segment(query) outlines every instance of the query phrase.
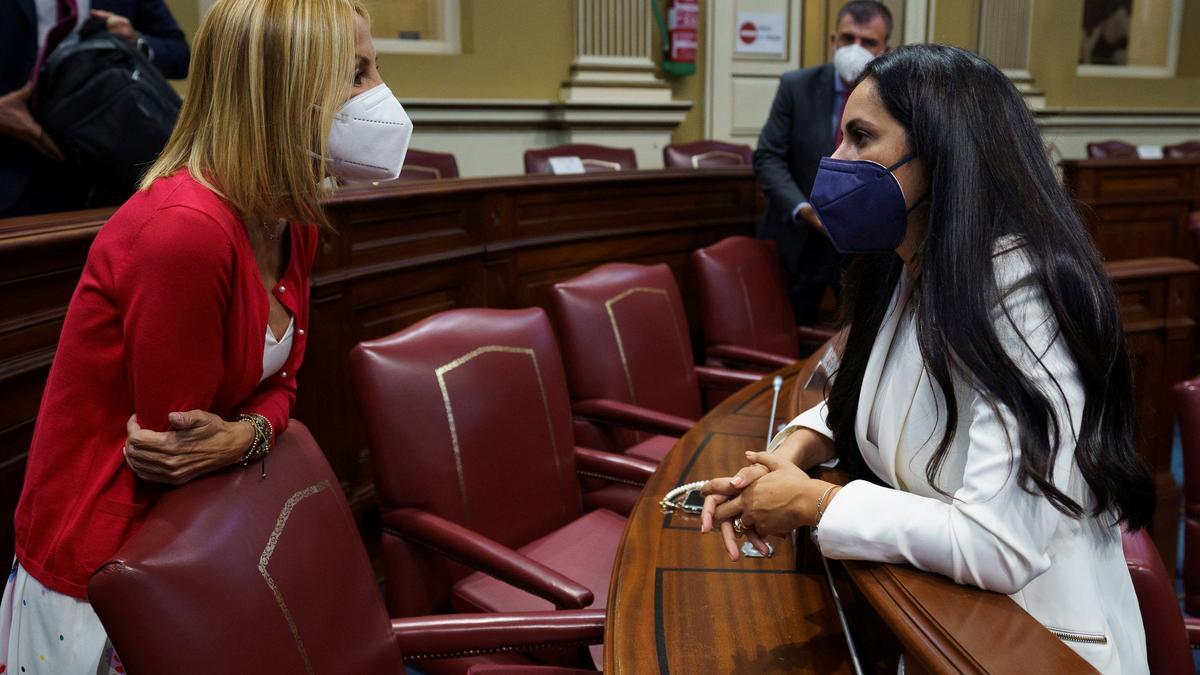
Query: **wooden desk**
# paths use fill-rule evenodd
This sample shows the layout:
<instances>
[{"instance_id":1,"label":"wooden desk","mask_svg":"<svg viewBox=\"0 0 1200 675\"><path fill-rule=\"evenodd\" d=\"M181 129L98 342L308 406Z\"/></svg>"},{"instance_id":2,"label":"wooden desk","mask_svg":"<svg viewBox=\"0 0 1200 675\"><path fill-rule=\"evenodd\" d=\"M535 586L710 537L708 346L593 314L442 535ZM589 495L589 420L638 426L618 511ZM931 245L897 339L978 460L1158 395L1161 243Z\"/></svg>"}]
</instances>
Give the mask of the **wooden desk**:
<instances>
[{"instance_id":1,"label":"wooden desk","mask_svg":"<svg viewBox=\"0 0 1200 675\"><path fill-rule=\"evenodd\" d=\"M1187 227L1192 212L1200 212L1200 158L1151 160L1133 159L1103 159L1067 160L1062 162L1064 184L1083 207L1083 217L1106 260L1160 257L1198 259Z\"/></svg>"},{"instance_id":2,"label":"wooden desk","mask_svg":"<svg viewBox=\"0 0 1200 675\"><path fill-rule=\"evenodd\" d=\"M439 311L461 307L547 307L550 285L607 262L667 263L680 282L694 334L699 330L697 295L687 262L692 251L728 236L752 234L758 221L758 189L748 166L717 170L642 171L574 176L525 176L410 183L363 191L346 191L325 202L337 234L323 236L313 275L310 335L294 416L307 424L326 453L361 524L367 523L375 498L355 396L348 375L348 351L360 341L388 335ZM40 398L69 300L79 278L92 239L112 212L112 208L0 220L0 437L0 560L11 559L12 520Z\"/></svg>"},{"instance_id":3,"label":"wooden desk","mask_svg":"<svg viewBox=\"0 0 1200 675\"><path fill-rule=\"evenodd\" d=\"M700 536L698 516L663 513L657 502L674 485L731 473L744 464L744 451L762 449L770 409L771 389L769 376L722 402L681 439L647 485L626 526L610 585L605 642L606 673L852 673L836 612L806 532L799 535L799 549L788 539L773 538L775 557L730 562L717 533ZM868 671L893 672L902 650L910 672L951 673L1017 672L1036 662L1039 672L1092 672L1086 663L1004 595L969 588L907 566L863 562L833 563L837 574L846 576L838 587L851 612L852 629ZM796 382L807 382L808 368L801 364L780 371L787 376L779 414L800 406L792 401Z\"/></svg>"}]
</instances>

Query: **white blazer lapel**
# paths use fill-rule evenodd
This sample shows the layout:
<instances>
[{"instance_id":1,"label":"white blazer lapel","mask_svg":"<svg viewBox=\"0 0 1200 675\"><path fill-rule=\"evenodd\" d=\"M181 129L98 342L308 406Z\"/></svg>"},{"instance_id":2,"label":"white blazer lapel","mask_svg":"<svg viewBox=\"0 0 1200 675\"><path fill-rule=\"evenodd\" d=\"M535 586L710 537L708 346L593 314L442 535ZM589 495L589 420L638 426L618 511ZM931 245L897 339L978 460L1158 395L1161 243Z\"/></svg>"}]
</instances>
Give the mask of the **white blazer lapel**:
<instances>
[{"instance_id":1,"label":"white blazer lapel","mask_svg":"<svg viewBox=\"0 0 1200 675\"><path fill-rule=\"evenodd\" d=\"M871 415L875 414L874 405L881 376L892 342L910 296L912 287L906 272L902 272L887 313L881 325L868 360L860 392L856 422L856 439L865 461L878 476L895 486L894 443L884 443L888 448L887 453L881 453L879 447L867 440L868 423ZM898 431L898 421L892 422L887 418L882 418L883 422L879 425L881 440L884 436L885 429L891 431L893 440ZM918 357L917 362L919 368L920 361Z\"/></svg>"}]
</instances>

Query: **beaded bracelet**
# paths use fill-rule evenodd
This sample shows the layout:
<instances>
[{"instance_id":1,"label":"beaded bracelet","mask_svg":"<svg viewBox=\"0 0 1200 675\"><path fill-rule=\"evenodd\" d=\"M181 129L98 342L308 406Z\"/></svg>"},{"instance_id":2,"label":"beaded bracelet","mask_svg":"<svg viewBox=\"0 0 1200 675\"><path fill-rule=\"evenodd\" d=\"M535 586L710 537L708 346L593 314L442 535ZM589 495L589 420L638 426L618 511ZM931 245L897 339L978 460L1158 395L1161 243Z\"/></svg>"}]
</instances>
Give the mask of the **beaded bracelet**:
<instances>
[{"instance_id":1,"label":"beaded bracelet","mask_svg":"<svg viewBox=\"0 0 1200 675\"><path fill-rule=\"evenodd\" d=\"M265 416L255 413L246 413L238 415L238 420L250 422L255 432L254 440L251 445L240 461L241 465L246 468L253 460L262 459L262 478L266 477L265 462L265 457L270 452L273 435L273 427L270 422Z\"/></svg>"}]
</instances>

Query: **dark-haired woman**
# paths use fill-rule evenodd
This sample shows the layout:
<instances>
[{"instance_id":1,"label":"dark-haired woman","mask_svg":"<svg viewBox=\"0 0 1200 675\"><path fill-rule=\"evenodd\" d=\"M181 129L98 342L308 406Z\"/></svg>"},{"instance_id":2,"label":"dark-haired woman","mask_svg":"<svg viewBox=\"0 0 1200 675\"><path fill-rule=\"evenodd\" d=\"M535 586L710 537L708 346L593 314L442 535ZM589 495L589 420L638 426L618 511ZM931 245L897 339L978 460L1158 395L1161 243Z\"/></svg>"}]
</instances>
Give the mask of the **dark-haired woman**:
<instances>
[{"instance_id":1,"label":"dark-haired woman","mask_svg":"<svg viewBox=\"0 0 1200 675\"><path fill-rule=\"evenodd\" d=\"M826 401L796 418L773 441L774 453L754 453L739 475L709 481L702 529L721 528L731 558L737 560L736 534L758 537L818 525L822 553L832 558L906 562L964 583L1006 594L1102 672L1146 672L1146 647L1138 603L1123 557L1119 528L1144 528L1152 515L1155 486L1133 448L1130 370L1115 298L1095 249L1051 170L1037 128L1019 93L997 68L965 50L933 45L903 47L870 63L845 106L843 144L822 163L810 199L836 247L855 256L844 283L848 336ZM804 470L835 459L863 478L841 487L809 477Z\"/></svg>"}]
</instances>

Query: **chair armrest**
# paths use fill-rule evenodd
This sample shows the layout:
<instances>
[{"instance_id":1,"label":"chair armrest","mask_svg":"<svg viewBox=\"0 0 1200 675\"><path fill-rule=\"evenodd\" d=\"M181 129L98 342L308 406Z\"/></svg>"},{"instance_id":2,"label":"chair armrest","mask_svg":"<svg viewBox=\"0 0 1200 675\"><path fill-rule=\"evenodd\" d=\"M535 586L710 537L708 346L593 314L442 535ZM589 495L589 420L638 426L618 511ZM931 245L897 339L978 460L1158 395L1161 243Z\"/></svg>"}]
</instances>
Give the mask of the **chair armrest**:
<instances>
[{"instance_id":1,"label":"chair armrest","mask_svg":"<svg viewBox=\"0 0 1200 675\"><path fill-rule=\"evenodd\" d=\"M1200 619L1185 615L1184 619L1190 645L1194 649L1200 649Z\"/></svg>"},{"instance_id":2,"label":"chair armrest","mask_svg":"<svg viewBox=\"0 0 1200 675\"><path fill-rule=\"evenodd\" d=\"M701 387L712 386L726 388L739 389L745 386L756 383L765 375L761 373L752 373L708 366L696 366L695 370Z\"/></svg>"},{"instance_id":3,"label":"chair armrest","mask_svg":"<svg viewBox=\"0 0 1200 675\"><path fill-rule=\"evenodd\" d=\"M547 648L594 645L602 643L606 614L604 610L567 610L547 612L460 614L391 619L392 629L406 661L414 661L462 657L493 653L534 651Z\"/></svg>"},{"instance_id":4,"label":"chair armrest","mask_svg":"<svg viewBox=\"0 0 1200 675\"><path fill-rule=\"evenodd\" d=\"M560 609L583 609L595 600L592 591L558 572L502 544L446 519L415 508L402 508L382 513L382 524L385 531L431 549L522 590L546 599Z\"/></svg>"},{"instance_id":5,"label":"chair armrest","mask_svg":"<svg viewBox=\"0 0 1200 675\"><path fill-rule=\"evenodd\" d=\"M813 326L796 326L797 338L800 344L818 347L833 338L837 333L836 329L812 327Z\"/></svg>"},{"instance_id":6,"label":"chair armrest","mask_svg":"<svg viewBox=\"0 0 1200 675\"><path fill-rule=\"evenodd\" d=\"M638 486L643 486L653 474L658 465L652 462L629 455L600 451L588 448L575 447L576 472L585 476Z\"/></svg>"},{"instance_id":7,"label":"chair armrest","mask_svg":"<svg viewBox=\"0 0 1200 675\"><path fill-rule=\"evenodd\" d=\"M609 399L585 399L573 403L573 411L576 416L603 424L637 430L676 436L684 434L693 427L696 421L669 414L655 411L639 406Z\"/></svg>"},{"instance_id":8,"label":"chair armrest","mask_svg":"<svg viewBox=\"0 0 1200 675\"><path fill-rule=\"evenodd\" d=\"M709 358L724 361L730 361L746 363L764 366L774 369L791 365L797 361L781 355L750 348L736 345L721 344L712 346L706 350L706 354Z\"/></svg>"}]
</instances>

